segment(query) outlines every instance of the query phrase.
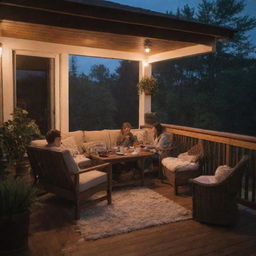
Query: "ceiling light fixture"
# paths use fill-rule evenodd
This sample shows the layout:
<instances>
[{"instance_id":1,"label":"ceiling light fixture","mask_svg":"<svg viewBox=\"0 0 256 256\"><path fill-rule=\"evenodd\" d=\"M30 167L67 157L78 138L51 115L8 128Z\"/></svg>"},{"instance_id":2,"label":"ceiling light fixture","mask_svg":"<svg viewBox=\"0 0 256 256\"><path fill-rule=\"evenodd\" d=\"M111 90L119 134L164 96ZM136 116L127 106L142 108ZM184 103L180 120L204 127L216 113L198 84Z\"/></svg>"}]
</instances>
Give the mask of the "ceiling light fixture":
<instances>
[{"instance_id":1,"label":"ceiling light fixture","mask_svg":"<svg viewBox=\"0 0 256 256\"><path fill-rule=\"evenodd\" d=\"M151 51L152 44L150 40L148 39L147 38L144 42L144 50L147 54L148 53Z\"/></svg>"},{"instance_id":2,"label":"ceiling light fixture","mask_svg":"<svg viewBox=\"0 0 256 256\"><path fill-rule=\"evenodd\" d=\"M143 61L143 66L145 67L149 66L149 63L147 61Z\"/></svg>"}]
</instances>

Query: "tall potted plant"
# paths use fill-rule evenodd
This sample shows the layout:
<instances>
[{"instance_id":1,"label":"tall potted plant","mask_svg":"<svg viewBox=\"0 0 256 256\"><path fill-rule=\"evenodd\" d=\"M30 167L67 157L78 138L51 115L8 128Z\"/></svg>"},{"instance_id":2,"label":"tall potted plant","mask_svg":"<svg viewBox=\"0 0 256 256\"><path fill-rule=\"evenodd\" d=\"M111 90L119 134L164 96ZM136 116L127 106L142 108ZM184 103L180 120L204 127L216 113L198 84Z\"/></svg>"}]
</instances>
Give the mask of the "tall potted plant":
<instances>
[{"instance_id":1,"label":"tall potted plant","mask_svg":"<svg viewBox=\"0 0 256 256\"><path fill-rule=\"evenodd\" d=\"M28 236L29 224L30 210L35 200L36 194L36 189L32 186L26 182L20 179L12 179L8 178L0 181L0 255L10 253L17 255L18 252L27 248L28 246Z\"/></svg>"},{"instance_id":2,"label":"tall potted plant","mask_svg":"<svg viewBox=\"0 0 256 256\"><path fill-rule=\"evenodd\" d=\"M34 120L30 119L27 111L19 108L15 108L13 115L13 119L3 123L0 127L0 144L5 157L6 157L8 164L16 167L16 173L22 170L26 164L24 160L25 156L26 148L30 143L34 139L40 136L40 131Z\"/></svg>"},{"instance_id":3,"label":"tall potted plant","mask_svg":"<svg viewBox=\"0 0 256 256\"><path fill-rule=\"evenodd\" d=\"M139 94L143 92L147 95L151 95L157 92L158 90L158 83L156 78L152 77L144 77L138 82L137 86Z\"/></svg>"}]
</instances>

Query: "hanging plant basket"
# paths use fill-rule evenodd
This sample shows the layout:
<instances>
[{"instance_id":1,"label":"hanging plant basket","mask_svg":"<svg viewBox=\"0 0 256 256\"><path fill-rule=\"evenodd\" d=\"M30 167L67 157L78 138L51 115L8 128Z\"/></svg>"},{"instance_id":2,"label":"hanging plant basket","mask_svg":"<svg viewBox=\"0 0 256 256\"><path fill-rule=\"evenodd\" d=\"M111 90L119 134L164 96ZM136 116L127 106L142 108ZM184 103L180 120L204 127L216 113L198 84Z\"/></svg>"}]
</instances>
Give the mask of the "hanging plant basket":
<instances>
[{"instance_id":1,"label":"hanging plant basket","mask_svg":"<svg viewBox=\"0 0 256 256\"><path fill-rule=\"evenodd\" d=\"M152 77L144 77L139 81L137 85L139 95L140 94L143 92L147 95L151 95L155 94L158 90L158 83L156 78Z\"/></svg>"},{"instance_id":2,"label":"hanging plant basket","mask_svg":"<svg viewBox=\"0 0 256 256\"><path fill-rule=\"evenodd\" d=\"M151 95L152 94L150 90L146 89L144 91L145 95Z\"/></svg>"}]
</instances>

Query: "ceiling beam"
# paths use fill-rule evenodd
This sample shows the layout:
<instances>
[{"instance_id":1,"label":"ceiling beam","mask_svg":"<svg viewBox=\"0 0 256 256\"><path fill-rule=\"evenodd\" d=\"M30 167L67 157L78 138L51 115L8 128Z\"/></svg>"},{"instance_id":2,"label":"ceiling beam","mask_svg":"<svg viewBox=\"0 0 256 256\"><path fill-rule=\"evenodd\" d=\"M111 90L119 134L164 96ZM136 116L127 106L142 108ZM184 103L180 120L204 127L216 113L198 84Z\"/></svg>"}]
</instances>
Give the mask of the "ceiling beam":
<instances>
[{"instance_id":1,"label":"ceiling beam","mask_svg":"<svg viewBox=\"0 0 256 256\"><path fill-rule=\"evenodd\" d=\"M198 45L186 47L179 49L171 51L169 51L153 55L149 56L147 60L145 60L149 63L152 63L161 61L183 57L196 55L210 52L214 51L215 47L206 45L198 44Z\"/></svg>"},{"instance_id":2,"label":"ceiling beam","mask_svg":"<svg viewBox=\"0 0 256 256\"><path fill-rule=\"evenodd\" d=\"M137 61L141 61L145 59L144 53L140 54L136 52L130 52L113 50L96 48L86 47L74 46L54 43L34 41L35 40L18 39L14 38L2 37L0 35L0 43L4 44L8 44L8 47L14 50L19 49L19 54L23 54L21 49L27 49L26 52L27 55L27 50L31 51L31 56L33 56L33 52L44 52L48 54L64 53L67 54L85 56L94 57L109 58L125 60Z\"/></svg>"}]
</instances>

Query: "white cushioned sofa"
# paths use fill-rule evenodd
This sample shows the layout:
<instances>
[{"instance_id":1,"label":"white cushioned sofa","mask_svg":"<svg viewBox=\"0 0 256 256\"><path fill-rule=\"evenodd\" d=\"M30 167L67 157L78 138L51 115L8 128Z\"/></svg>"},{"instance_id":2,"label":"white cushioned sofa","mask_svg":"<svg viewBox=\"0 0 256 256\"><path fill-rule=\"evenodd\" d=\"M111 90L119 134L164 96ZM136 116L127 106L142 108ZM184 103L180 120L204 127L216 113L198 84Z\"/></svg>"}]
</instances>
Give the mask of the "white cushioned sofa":
<instances>
[{"instance_id":1,"label":"white cushioned sofa","mask_svg":"<svg viewBox=\"0 0 256 256\"><path fill-rule=\"evenodd\" d=\"M107 150L115 146L116 146L117 139L120 132L120 130L109 130L105 129L107 130L103 130L85 131L80 130L64 133L62 133L62 146L70 151L80 168L85 168L90 163L90 159L86 158L83 154L85 153L89 153L92 147L105 147ZM153 144L153 136L152 129L148 128L144 128L142 129L132 129L131 131L137 138L140 143L146 143ZM47 143L46 140L35 140L31 142L31 146L40 147L45 147Z\"/></svg>"}]
</instances>

